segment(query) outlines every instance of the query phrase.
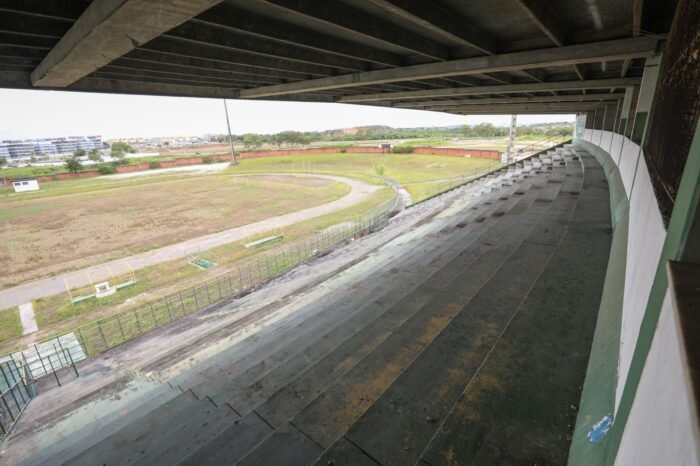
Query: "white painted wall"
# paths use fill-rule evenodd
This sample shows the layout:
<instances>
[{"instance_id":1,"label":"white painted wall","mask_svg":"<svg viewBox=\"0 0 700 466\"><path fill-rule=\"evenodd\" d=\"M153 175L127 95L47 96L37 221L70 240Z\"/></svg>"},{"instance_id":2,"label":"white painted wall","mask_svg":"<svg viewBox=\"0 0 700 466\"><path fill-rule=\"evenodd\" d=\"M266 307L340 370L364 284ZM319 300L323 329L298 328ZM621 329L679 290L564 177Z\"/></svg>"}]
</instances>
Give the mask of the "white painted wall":
<instances>
[{"instance_id":1,"label":"white painted wall","mask_svg":"<svg viewBox=\"0 0 700 466\"><path fill-rule=\"evenodd\" d=\"M700 454L698 447L700 441L695 420L696 407L692 395L685 357L682 347L678 319L672 303L671 293L667 292L662 308L657 328L625 429L615 463L616 466L658 466L662 465L685 466L694 466L700 464Z\"/></svg>"},{"instance_id":2,"label":"white painted wall","mask_svg":"<svg viewBox=\"0 0 700 466\"><path fill-rule=\"evenodd\" d=\"M607 131L587 130L584 135L584 139L600 147L611 155L612 159L617 162L627 195L630 200L626 274L621 329L615 409L617 410L623 390L636 345L637 339L666 235L666 231L658 207L645 161L640 147L627 138Z\"/></svg>"}]
</instances>

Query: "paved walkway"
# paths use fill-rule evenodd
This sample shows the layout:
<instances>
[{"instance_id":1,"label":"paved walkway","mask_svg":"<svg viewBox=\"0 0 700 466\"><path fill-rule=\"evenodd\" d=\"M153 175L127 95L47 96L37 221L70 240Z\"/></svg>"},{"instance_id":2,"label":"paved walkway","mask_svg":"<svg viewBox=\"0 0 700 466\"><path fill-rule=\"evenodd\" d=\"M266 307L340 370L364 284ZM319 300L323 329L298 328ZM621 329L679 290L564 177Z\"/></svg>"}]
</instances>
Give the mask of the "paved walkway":
<instances>
[{"instance_id":1,"label":"paved walkway","mask_svg":"<svg viewBox=\"0 0 700 466\"><path fill-rule=\"evenodd\" d=\"M19 305L20 318L23 329L22 335L25 335L36 332L38 328L33 308L33 304L31 302Z\"/></svg>"},{"instance_id":2,"label":"paved walkway","mask_svg":"<svg viewBox=\"0 0 700 466\"><path fill-rule=\"evenodd\" d=\"M103 178L112 179L119 179L146 176L151 176L174 172L190 172L193 174L200 174L210 172L223 171L231 165L228 161L224 163L219 163L195 165L186 165L177 167L138 171L104 176Z\"/></svg>"},{"instance_id":3,"label":"paved walkway","mask_svg":"<svg viewBox=\"0 0 700 466\"><path fill-rule=\"evenodd\" d=\"M0 290L0 298L1 308L17 306L39 298L66 292L65 278L72 288L90 285L90 278L95 282L110 279L110 269L116 276L129 272L129 265L135 270L167 261L184 257L197 251L203 251L222 245L242 240L257 234L277 229L347 208L369 199L373 193L382 188L358 180L332 175L297 175L283 174L287 176L315 176L349 184L352 191L347 195L333 202L274 217L250 224L203 236L182 242L74 271L57 276L37 280L14 287Z\"/></svg>"}]
</instances>

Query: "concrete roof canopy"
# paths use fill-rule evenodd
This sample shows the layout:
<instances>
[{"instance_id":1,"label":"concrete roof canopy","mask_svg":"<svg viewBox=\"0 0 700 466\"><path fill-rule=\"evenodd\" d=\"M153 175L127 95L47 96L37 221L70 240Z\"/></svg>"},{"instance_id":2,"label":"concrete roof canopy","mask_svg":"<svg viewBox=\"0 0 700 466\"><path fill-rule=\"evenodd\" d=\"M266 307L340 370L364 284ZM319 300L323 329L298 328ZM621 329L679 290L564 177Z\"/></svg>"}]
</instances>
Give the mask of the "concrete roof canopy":
<instances>
[{"instance_id":1,"label":"concrete roof canopy","mask_svg":"<svg viewBox=\"0 0 700 466\"><path fill-rule=\"evenodd\" d=\"M657 53L671 22L676 2L631 0L477 0L466 2L451 0L376 0L320 2L309 0L166 0L155 2L144 0L0 0L0 87L206 97L352 103L433 110L454 113L566 113L593 110L620 100L623 88L639 85L644 59Z\"/></svg>"}]
</instances>

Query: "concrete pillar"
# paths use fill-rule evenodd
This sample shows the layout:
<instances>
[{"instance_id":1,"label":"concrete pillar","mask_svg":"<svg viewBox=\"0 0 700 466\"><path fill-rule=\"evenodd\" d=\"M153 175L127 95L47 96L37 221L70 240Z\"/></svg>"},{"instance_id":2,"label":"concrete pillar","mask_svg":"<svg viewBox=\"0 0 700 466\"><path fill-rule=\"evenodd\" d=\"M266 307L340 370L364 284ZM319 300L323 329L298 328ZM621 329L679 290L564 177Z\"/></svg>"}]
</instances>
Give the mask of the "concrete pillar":
<instances>
[{"instance_id":1,"label":"concrete pillar","mask_svg":"<svg viewBox=\"0 0 700 466\"><path fill-rule=\"evenodd\" d=\"M633 86L628 86L625 91L625 95L622 106L622 110L620 115L620 119L617 132L620 134L627 135L628 131L631 127L630 118L632 116L632 106L633 100L637 94L636 88Z\"/></svg>"},{"instance_id":2,"label":"concrete pillar","mask_svg":"<svg viewBox=\"0 0 700 466\"><path fill-rule=\"evenodd\" d=\"M517 117L514 113L511 117L511 122L508 142L507 149L507 155L508 163L514 162L515 158L515 142L517 127Z\"/></svg>"},{"instance_id":3,"label":"concrete pillar","mask_svg":"<svg viewBox=\"0 0 700 466\"><path fill-rule=\"evenodd\" d=\"M602 124L602 129L606 131L612 131L616 120L616 115L618 110L616 105L608 105L605 109L604 114L604 118Z\"/></svg>"},{"instance_id":4,"label":"concrete pillar","mask_svg":"<svg viewBox=\"0 0 700 466\"><path fill-rule=\"evenodd\" d=\"M574 139L582 139L584 135L584 131L586 127L587 119L587 113L578 113L576 116L576 120L574 134Z\"/></svg>"},{"instance_id":5,"label":"concrete pillar","mask_svg":"<svg viewBox=\"0 0 700 466\"><path fill-rule=\"evenodd\" d=\"M646 61L635 112L635 115L631 132L631 139L638 144L642 143L646 129L649 115L655 91L659 73L659 66L661 59L661 55L649 58Z\"/></svg>"}]
</instances>

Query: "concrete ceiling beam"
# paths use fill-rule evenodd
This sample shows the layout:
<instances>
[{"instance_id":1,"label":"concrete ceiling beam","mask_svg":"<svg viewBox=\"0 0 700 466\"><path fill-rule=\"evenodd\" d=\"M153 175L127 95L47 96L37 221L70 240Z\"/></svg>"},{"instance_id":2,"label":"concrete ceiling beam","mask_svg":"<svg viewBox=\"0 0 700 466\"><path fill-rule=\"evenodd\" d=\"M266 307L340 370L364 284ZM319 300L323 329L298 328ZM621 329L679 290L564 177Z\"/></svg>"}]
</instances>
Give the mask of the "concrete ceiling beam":
<instances>
[{"instance_id":1,"label":"concrete ceiling beam","mask_svg":"<svg viewBox=\"0 0 700 466\"><path fill-rule=\"evenodd\" d=\"M546 67L559 67L592 62L622 60L626 58L641 58L655 56L659 40L651 37L633 38L519 52L491 56L470 58L410 66L394 69L372 71L322 78L287 84L268 86L242 91L241 98L257 98L359 86L389 83L411 80L435 78Z\"/></svg>"},{"instance_id":2,"label":"concrete ceiling beam","mask_svg":"<svg viewBox=\"0 0 700 466\"><path fill-rule=\"evenodd\" d=\"M351 103L387 100L391 101L425 99L430 99L444 97L456 97L474 95L521 93L590 89L614 89L632 86L638 86L641 82L641 78L628 78L605 79L580 81L568 81L537 83L468 87L460 87L445 89L438 89L368 94L344 98L340 98L338 102Z\"/></svg>"},{"instance_id":3,"label":"concrete ceiling beam","mask_svg":"<svg viewBox=\"0 0 700 466\"><path fill-rule=\"evenodd\" d=\"M449 48L407 29L397 27L391 23L378 19L374 16L348 6L340 2L320 2L316 0L258 0L259 2L278 7L293 15L300 16L322 23L328 26L358 35L395 47L399 47L414 53L438 60L446 60L450 58Z\"/></svg>"},{"instance_id":4,"label":"concrete ceiling beam","mask_svg":"<svg viewBox=\"0 0 700 466\"><path fill-rule=\"evenodd\" d=\"M564 95L550 96L516 97L496 98L478 98L466 99L444 100L438 100L398 103L392 105L398 108L429 109L433 107L438 108L467 105L483 105L519 103L535 103L539 102L543 103L560 102L581 102L612 101L624 98L625 93L613 93L611 94Z\"/></svg>"},{"instance_id":5,"label":"concrete ceiling beam","mask_svg":"<svg viewBox=\"0 0 700 466\"><path fill-rule=\"evenodd\" d=\"M222 0L191 0L186 2L174 0L161 0L156 2L148 0L94 0L31 74L32 85L39 87L66 87L132 50L166 32L219 3Z\"/></svg>"}]
</instances>

